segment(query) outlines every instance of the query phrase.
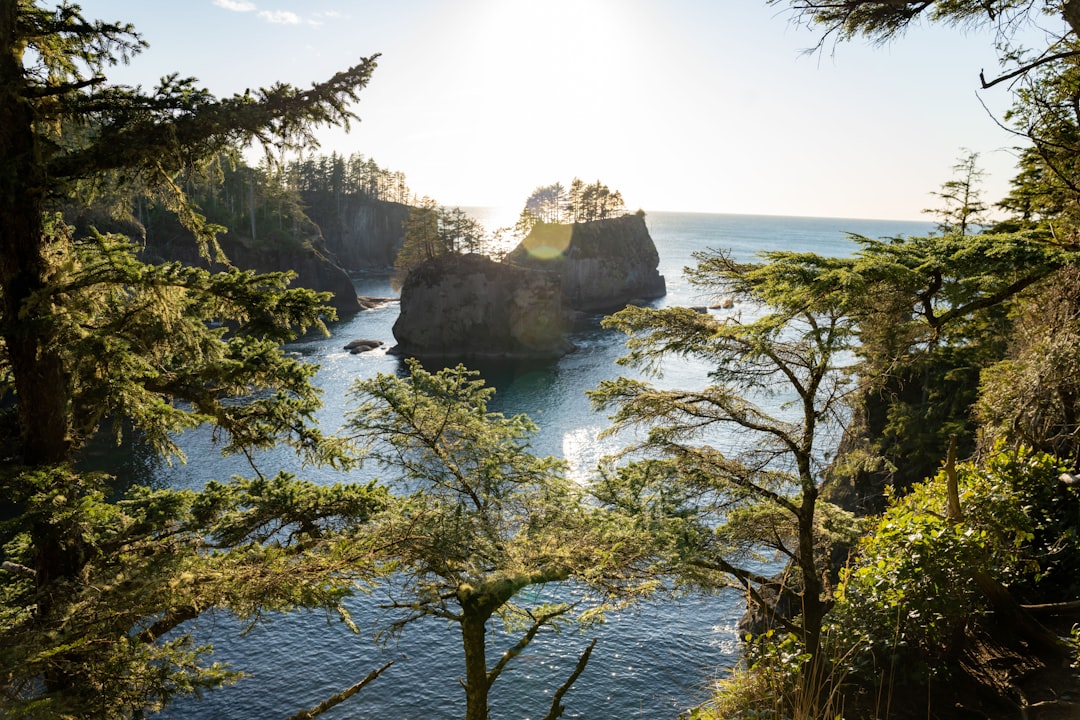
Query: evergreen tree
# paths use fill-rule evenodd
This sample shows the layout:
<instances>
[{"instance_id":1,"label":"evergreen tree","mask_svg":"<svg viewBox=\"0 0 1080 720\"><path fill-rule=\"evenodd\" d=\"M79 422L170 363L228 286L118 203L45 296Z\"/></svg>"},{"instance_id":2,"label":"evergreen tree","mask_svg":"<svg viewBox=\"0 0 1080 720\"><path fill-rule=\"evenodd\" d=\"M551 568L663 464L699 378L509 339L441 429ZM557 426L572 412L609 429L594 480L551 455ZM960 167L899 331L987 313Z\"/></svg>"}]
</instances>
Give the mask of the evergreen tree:
<instances>
[{"instance_id":1,"label":"evergreen tree","mask_svg":"<svg viewBox=\"0 0 1080 720\"><path fill-rule=\"evenodd\" d=\"M598 181L588 184L575 177L567 190L560 182L536 188L526 201L516 230L523 238L535 223L553 224L587 222L617 217L627 213L621 194Z\"/></svg>"},{"instance_id":2,"label":"evergreen tree","mask_svg":"<svg viewBox=\"0 0 1080 720\"><path fill-rule=\"evenodd\" d=\"M937 225L939 231L946 234L955 233L961 235L967 235L972 225L982 223L989 208L982 200L979 186L985 174L977 165L978 153L966 151L953 167L954 178L943 183L940 190L934 193L943 203L943 207L927 209L922 212L939 217Z\"/></svg>"},{"instance_id":3,"label":"evergreen tree","mask_svg":"<svg viewBox=\"0 0 1080 720\"><path fill-rule=\"evenodd\" d=\"M246 453L285 442L315 462L343 458L311 423L319 398L310 381L315 369L281 353L280 344L330 315L323 295L287 288L289 275L215 274L174 264L155 266L137 262L129 237L75 234L56 215L67 202L99 185L143 190L172 210L211 253L216 230L183 194L184 174L253 139L277 151L311 144L315 125L349 123L350 108L376 65L372 57L304 91L284 84L221 99L172 74L151 92L108 83L106 69L139 53L146 45L128 24L86 20L76 5L3 0L0 8L0 394L5 399L5 458L0 488L12 511L0 528L3 565L0 575L0 713L8 717L140 717L179 696L219 685L231 678L179 629L185 621L218 606L252 619L265 610L307 606L333 607L374 569L360 528L383 501L371 488L321 489L286 476L210 486L201 493L134 488L118 496L105 477L76 474L71 465L88 440L107 425L141 439L163 456L177 456L173 434L202 423L215 424L228 452Z\"/></svg>"},{"instance_id":4,"label":"evergreen tree","mask_svg":"<svg viewBox=\"0 0 1080 720\"><path fill-rule=\"evenodd\" d=\"M980 426L979 439L983 457L995 451L1001 441L1016 449L1024 447L1051 453L1072 468L1080 468L1080 281L1080 270L1075 266L1065 266L1040 283L1017 304L1014 332L1010 333L1008 353L998 362L984 370L976 411Z\"/></svg>"},{"instance_id":5,"label":"evergreen tree","mask_svg":"<svg viewBox=\"0 0 1080 720\"><path fill-rule=\"evenodd\" d=\"M478 221L459 208L452 209L438 206L433 199L425 198L418 207L411 207L405 226L405 237L396 257L394 283L397 287L401 286L412 269L439 256L450 253L481 253L488 244L484 228Z\"/></svg>"},{"instance_id":6,"label":"evergreen tree","mask_svg":"<svg viewBox=\"0 0 1080 720\"><path fill-rule=\"evenodd\" d=\"M535 456L529 451L529 439L537 427L523 415L509 417L486 410L493 391L462 366L429 374L413 359L404 378L384 374L356 383L353 391L360 404L349 421L366 458L391 470L404 497L376 521L374 533L383 539L396 561L392 608L404 614L393 626L397 631L422 618L435 618L458 625L461 633L467 720L489 719L489 691L516 656L542 631L556 629L571 621L585 623L649 590L656 582L652 550L632 519L596 507L585 498L581 488L566 478L563 461ZM488 665L489 626L496 617L522 634L495 663ZM554 694L546 720L562 716L562 697L584 669L596 641L587 646L570 676ZM574 583L573 599L525 598L525 589L567 582Z\"/></svg>"},{"instance_id":7,"label":"evergreen tree","mask_svg":"<svg viewBox=\"0 0 1080 720\"><path fill-rule=\"evenodd\" d=\"M708 291L736 297L763 310L760 317L745 323L680 308L657 309L629 307L604 321L628 334L629 354L618 362L647 372L659 370L662 359L681 358L704 363L709 385L702 390L664 388L626 377L604 382L590 394L597 408L613 410L611 433L636 427L638 439L626 452L664 460L605 488L607 502L636 508L639 514L680 529L670 535L683 564L682 574L710 587L733 581L745 588L752 603L796 637L808 660L808 679L823 661L819 652L823 619L830 600L826 588L829 535L823 528L843 515L818 499L823 459L843 408L855 328L839 284L845 273L845 263L803 263L800 256L785 256L786 261L743 265L720 253L703 253L690 281ZM755 571L758 551L769 547L790 562L793 576L777 583ZM767 409L779 397L792 413L779 413ZM779 605L792 597L796 612L786 614ZM800 289L791 281L797 276L807 281Z\"/></svg>"},{"instance_id":8,"label":"evergreen tree","mask_svg":"<svg viewBox=\"0 0 1080 720\"><path fill-rule=\"evenodd\" d=\"M643 467L617 475L602 486L604 499L656 524L659 551L681 559L680 577L705 586L726 575L745 587L752 603L795 637L810 660L798 677L803 700L817 701L821 672L829 662L818 653L828 597L829 560L834 543L852 540L856 529L848 516L824 500L836 500L844 473L892 472L905 478L901 491L936 468L951 432L960 433L967 448L974 446L971 406L975 401L980 370L1002 356L1011 300L1070 260L1071 254L1045 244L1038 235L952 236L887 240L858 239L862 246L852 258L829 258L803 253L764 253L764 262L740 264L721 254L704 254L689 275L693 283L718 294L739 296L753 319L720 318L683 308L627 308L605 322L628 333L630 354L619 362L649 372L674 357L701 362L709 384L702 390L663 387L628 378L604 382L592 395L597 407L614 410L612 432L634 428L638 439L626 452L651 458ZM782 582L757 574L751 561L762 548L773 549L790 564ZM824 460L838 450L842 421L847 424L840 462L826 467ZM826 469L830 473L831 495L821 496ZM782 411L767 412L766 401Z\"/></svg>"}]
</instances>

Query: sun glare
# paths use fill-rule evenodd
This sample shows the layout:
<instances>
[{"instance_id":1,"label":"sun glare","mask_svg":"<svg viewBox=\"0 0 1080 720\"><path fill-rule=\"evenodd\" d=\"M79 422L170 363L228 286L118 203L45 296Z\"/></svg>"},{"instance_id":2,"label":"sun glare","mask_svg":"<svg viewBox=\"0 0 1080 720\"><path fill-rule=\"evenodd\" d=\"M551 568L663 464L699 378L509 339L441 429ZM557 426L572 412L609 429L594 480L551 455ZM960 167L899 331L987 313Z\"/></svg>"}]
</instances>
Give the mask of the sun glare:
<instances>
[{"instance_id":1,"label":"sun glare","mask_svg":"<svg viewBox=\"0 0 1080 720\"><path fill-rule=\"evenodd\" d=\"M467 31L472 41L461 51L460 66L454 71L469 78L465 107L470 108L471 130L458 138L457 151L470 161L454 168L463 187L497 183L504 193L498 203L517 206L511 224L530 190L538 186L579 176L598 180L614 151L624 152L625 142L615 138L626 130L611 122L610 115L632 96L635 79L641 77L640 33L632 30L635 3L616 4L613 0L552 0L543 4L500 0L478 0L461 8L453 20L455 27Z\"/></svg>"}]
</instances>

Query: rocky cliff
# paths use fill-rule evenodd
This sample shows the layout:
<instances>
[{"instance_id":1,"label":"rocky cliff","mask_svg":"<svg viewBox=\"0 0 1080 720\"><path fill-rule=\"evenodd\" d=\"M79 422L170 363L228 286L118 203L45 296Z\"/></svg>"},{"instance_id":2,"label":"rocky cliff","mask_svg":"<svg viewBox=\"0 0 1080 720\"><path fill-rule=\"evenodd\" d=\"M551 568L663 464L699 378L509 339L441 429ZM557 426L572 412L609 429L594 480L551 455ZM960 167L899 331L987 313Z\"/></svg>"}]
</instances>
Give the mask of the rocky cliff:
<instances>
[{"instance_id":1,"label":"rocky cliff","mask_svg":"<svg viewBox=\"0 0 1080 720\"><path fill-rule=\"evenodd\" d=\"M263 272L294 271L297 276L291 286L308 288L322 292L330 292L334 295L330 303L337 310L339 317L351 315L362 309L357 296L355 286L345 270L328 258L325 252L311 243L296 249L271 249L265 248L253 249L237 243L224 247L225 251L231 262L238 267Z\"/></svg>"},{"instance_id":2,"label":"rocky cliff","mask_svg":"<svg viewBox=\"0 0 1080 720\"><path fill-rule=\"evenodd\" d=\"M553 272L559 276L565 302L574 309L585 312L601 312L620 309L627 304L651 300L666 294L665 278L658 273L659 255L646 226L643 212L617 218L570 225L538 224L522 242L508 255L506 262L519 266Z\"/></svg>"},{"instance_id":3,"label":"rocky cliff","mask_svg":"<svg viewBox=\"0 0 1080 720\"><path fill-rule=\"evenodd\" d=\"M405 225L410 208L404 204L371 200L355 196L335 197L327 193L305 193L303 198L308 216L320 227L328 253L339 265L348 270L381 269L391 268L404 239Z\"/></svg>"},{"instance_id":4,"label":"rocky cliff","mask_svg":"<svg viewBox=\"0 0 1080 720\"><path fill-rule=\"evenodd\" d=\"M309 225L302 230L307 240L261 244L227 233L219 236L219 243L230 262L236 267L261 273L293 271L297 276L291 285L334 294L330 302L340 316L349 316L361 310L354 284L344 269L329 258L317 226ZM147 228L142 258L149 262L176 261L195 266L222 269L199 255L197 244L188 231L171 219L154 223Z\"/></svg>"},{"instance_id":5,"label":"rocky cliff","mask_svg":"<svg viewBox=\"0 0 1080 720\"><path fill-rule=\"evenodd\" d=\"M559 278L551 274L495 262L485 256L449 254L438 257L414 269L405 280L401 292L400 313L393 330L401 354L423 357L497 359L559 357L570 349L566 336L569 324L562 302Z\"/></svg>"},{"instance_id":6,"label":"rocky cliff","mask_svg":"<svg viewBox=\"0 0 1080 720\"><path fill-rule=\"evenodd\" d=\"M539 225L501 264L477 255L444 254L411 271L401 290L401 311L393 330L402 354L422 356L474 358L537 358L561 356L571 348L566 338L572 314L620 309L627 304L662 296L665 292L664 278L657 272L659 257L641 214L575 225Z\"/></svg>"},{"instance_id":7,"label":"rocky cliff","mask_svg":"<svg viewBox=\"0 0 1080 720\"><path fill-rule=\"evenodd\" d=\"M390 268L402 243L409 207L403 204L369 200L356 196L336 197L328 193L307 193L303 199L308 206L307 218L295 221L290 230L283 232L276 228L269 238L260 235L258 242L242 235L242 231L220 235L219 242L230 262L239 268L263 273L293 271L297 276L292 285L334 294L331 303L341 316L348 316L362 309L347 271ZM212 264L200 255L195 240L170 213L153 213L144 225L131 221L119 221L95 209L80 208L68 211L68 218L82 233L92 226L103 232L116 232L137 239L143 246L142 259L149 262L179 261L189 265L214 268Z\"/></svg>"}]
</instances>

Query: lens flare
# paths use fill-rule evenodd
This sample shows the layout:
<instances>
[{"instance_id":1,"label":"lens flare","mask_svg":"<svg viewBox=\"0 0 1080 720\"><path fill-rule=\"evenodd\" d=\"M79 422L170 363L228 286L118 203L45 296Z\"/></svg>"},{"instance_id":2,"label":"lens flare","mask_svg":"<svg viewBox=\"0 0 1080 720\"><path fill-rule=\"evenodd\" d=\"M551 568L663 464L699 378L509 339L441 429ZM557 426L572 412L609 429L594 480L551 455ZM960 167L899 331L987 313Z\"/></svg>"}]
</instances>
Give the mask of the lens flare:
<instances>
[{"instance_id":1,"label":"lens flare","mask_svg":"<svg viewBox=\"0 0 1080 720\"><path fill-rule=\"evenodd\" d=\"M549 260L560 258L570 244L573 229L573 225L545 224L539 224L533 228L529 235L525 238L522 244L530 255L538 259Z\"/></svg>"}]
</instances>

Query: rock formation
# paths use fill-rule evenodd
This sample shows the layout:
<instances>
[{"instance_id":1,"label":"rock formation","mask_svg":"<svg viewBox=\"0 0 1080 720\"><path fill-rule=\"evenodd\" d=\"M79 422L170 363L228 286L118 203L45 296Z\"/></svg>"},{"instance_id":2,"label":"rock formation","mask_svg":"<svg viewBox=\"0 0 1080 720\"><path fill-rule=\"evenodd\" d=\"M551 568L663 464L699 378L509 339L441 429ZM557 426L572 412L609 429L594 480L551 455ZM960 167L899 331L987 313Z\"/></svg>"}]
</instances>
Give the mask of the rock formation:
<instances>
[{"instance_id":1,"label":"rock formation","mask_svg":"<svg viewBox=\"0 0 1080 720\"><path fill-rule=\"evenodd\" d=\"M619 310L627 304L657 298L665 293L664 279L658 272L659 257L641 214L575 225L539 225L501 264L482 256L449 254L437 257L410 272L401 290L401 311L394 328L399 353L424 357L491 358L533 358L558 357L572 348L566 338L574 313Z\"/></svg>"},{"instance_id":2,"label":"rock formation","mask_svg":"<svg viewBox=\"0 0 1080 720\"><path fill-rule=\"evenodd\" d=\"M638 303L661 297L666 293L665 280L658 272L659 254L644 222L644 212L617 218L568 225L538 224L522 242L507 256L506 263L553 272L559 276L564 300L573 309L584 312L601 312L617 310L628 304Z\"/></svg>"},{"instance_id":3,"label":"rock formation","mask_svg":"<svg viewBox=\"0 0 1080 720\"><path fill-rule=\"evenodd\" d=\"M400 314L392 330L398 343L397 352L418 357L474 359L497 359L559 357L571 348L565 336L570 326L562 302L559 278L551 274L496 262L484 256L447 254L426 262L409 273L401 289Z\"/></svg>"},{"instance_id":4,"label":"rock formation","mask_svg":"<svg viewBox=\"0 0 1080 720\"><path fill-rule=\"evenodd\" d=\"M338 199L324 193L304 193L304 201L308 205L307 214L321 229L328 253L337 263L347 270L386 269L391 268L404 239L404 229L410 208L403 204L372 200L348 195Z\"/></svg>"},{"instance_id":5,"label":"rock formation","mask_svg":"<svg viewBox=\"0 0 1080 720\"><path fill-rule=\"evenodd\" d=\"M361 309L353 282L344 269L330 259L311 244L296 248L261 248L251 249L240 243L222 243L227 256L234 265L243 269L250 269L260 273L292 271L297 275L291 286L308 288L322 292L333 293L330 303L342 317L354 314Z\"/></svg>"},{"instance_id":6,"label":"rock formation","mask_svg":"<svg viewBox=\"0 0 1080 720\"><path fill-rule=\"evenodd\" d=\"M372 351L380 347L384 344L381 340L367 339L356 339L346 344L343 349L347 350L352 354L359 354Z\"/></svg>"}]
</instances>

